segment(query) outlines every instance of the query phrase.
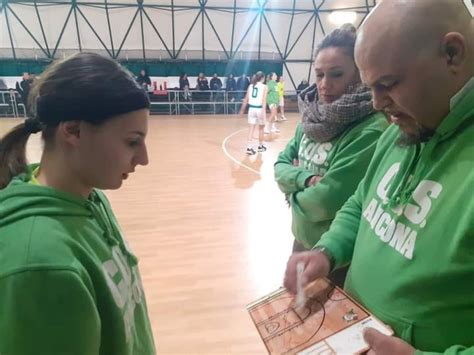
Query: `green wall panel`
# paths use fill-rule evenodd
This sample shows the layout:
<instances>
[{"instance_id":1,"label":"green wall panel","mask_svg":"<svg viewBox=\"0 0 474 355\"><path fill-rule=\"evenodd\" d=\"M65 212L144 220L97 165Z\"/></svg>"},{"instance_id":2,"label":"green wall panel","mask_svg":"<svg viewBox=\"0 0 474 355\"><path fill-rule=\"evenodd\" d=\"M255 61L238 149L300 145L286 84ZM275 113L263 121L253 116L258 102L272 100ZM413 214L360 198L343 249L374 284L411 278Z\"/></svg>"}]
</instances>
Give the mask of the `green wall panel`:
<instances>
[{"instance_id":1,"label":"green wall panel","mask_svg":"<svg viewBox=\"0 0 474 355\"><path fill-rule=\"evenodd\" d=\"M129 61L121 63L135 74L138 74L142 68L146 68L150 76L178 76L185 72L190 76L196 76L202 71L209 77L216 73L220 76L226 76L231 73L238 77L244 73L250 75L260 70L266 73L275 72L281 76L283 69L283 63L272 61L233 61L229 62L219 61L196 61L168 62L164 61L156 62L150 61L146 63ZM0 60L0 76L21 76L24 70L35 74L40 74L49 63L45 61L27 60Z\"/></svg>"}]
</instances>

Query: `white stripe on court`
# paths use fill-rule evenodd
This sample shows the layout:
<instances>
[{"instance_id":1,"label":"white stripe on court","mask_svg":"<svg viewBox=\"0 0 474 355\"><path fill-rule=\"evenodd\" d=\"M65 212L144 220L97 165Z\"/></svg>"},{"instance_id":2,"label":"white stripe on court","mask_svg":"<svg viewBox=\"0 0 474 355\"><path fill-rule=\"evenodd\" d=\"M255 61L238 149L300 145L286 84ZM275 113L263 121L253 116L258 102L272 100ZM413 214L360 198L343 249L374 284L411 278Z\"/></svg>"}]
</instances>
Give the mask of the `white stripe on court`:
<instances>
[{"instance_id":1,"label":"white stripe on court","mask_svg":"<svg viewBox=\"0 0 474 355\"><path fill-rule=\"evenodd\" d=\"M249 128L244 128L232 133L225 138L222 143L222 149L225 155L231 160L242 167L260 176L260 172L252 168L241 162L235 158L227 151L226 144L229 139L235 135L241 132L249 130L247 129Z\"/></svg>"}]
</instances>

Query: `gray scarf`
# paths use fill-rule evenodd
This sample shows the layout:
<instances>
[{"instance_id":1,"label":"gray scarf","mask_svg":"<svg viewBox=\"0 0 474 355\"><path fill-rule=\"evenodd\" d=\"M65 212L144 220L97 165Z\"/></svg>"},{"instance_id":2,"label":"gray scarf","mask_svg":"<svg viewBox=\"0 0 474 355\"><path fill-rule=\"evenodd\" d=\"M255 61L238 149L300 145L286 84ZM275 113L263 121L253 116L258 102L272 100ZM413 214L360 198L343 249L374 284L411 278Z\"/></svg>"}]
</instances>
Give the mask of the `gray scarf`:
<instances>
[{"instance_id":1,"label":"gray scarf","mask_svg":"<svg viewBox=\"0 0 474 355\"><path fill-rule=\"evenodd\" d=\"M370 89L364 85L359 85L353 89L350 93L342 95L339 99L330 104L323 104L319 102L316 84L313 84L301 93L298 97L298 102L299 110L302 115L303 130L308 137L317 142L328 142L342 133L353 124L361 122L367 118L374 111Z\"/></svg>"}]
</instances>

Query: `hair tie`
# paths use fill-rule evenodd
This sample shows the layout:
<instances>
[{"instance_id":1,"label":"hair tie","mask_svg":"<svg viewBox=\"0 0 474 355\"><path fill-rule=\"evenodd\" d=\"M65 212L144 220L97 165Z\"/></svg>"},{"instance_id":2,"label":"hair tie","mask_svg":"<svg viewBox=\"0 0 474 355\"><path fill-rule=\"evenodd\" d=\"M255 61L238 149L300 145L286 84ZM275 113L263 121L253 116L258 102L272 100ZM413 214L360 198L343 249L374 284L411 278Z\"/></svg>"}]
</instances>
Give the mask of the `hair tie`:
<instances>
[{"instance_id":1,"label":"hair tie","mask_svg":"<svg viewBox=\"0 0 474 355\"><path fill-rule=\"evenodd\" d=\"M27 133L34 134L39 132L42 131L43 126L41 122L38 119L34 118L28 118L24 121L25 129L25 130Z\"/></svg>"}]
</instances>

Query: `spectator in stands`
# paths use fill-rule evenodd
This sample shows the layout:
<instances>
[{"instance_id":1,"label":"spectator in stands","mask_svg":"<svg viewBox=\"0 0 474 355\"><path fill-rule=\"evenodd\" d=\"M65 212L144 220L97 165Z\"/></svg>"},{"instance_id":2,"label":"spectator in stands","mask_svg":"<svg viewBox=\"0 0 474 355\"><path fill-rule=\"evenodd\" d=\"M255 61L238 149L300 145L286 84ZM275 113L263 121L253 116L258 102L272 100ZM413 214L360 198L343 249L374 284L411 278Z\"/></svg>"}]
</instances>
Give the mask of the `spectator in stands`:
<instances>
[{"instance_id":1,"label":"spectator in stands","mask_svg":"<svg viewBox=\"0 0 474 355\"><path fill-rule=\"evenodd\" d=\"M180 78L179 81L179 89L183 91L183 96L185 100L190 100L191 98L191 94L189 90L190 86L188 78L186 73L183 73Z\"/></svg>"},{"instance_id":2,"label":"spectator in stands","mask_svg":"<svg viewBox=\"0 0 474 355\"><path fill-rule=\"evenodd\" d=\"M22 77L22 81L20 83L16 82L16 89L17 91L20 95L21 100L25 107L25 109L29 114L28 103L28 98L33 80L32 79L29 72L24 72Z\"/></svg>"},{"instance_id":3,"label":"spectator in stands","mask_svg":"<svg viewBox=\"0 0 474 355\"><path fill-rule=\"evenodd\" d=\"M236 81L233 75L234 74L229 74L227 79L226 82L226 87L225 89L228 93L228 100L232 102L235 101L235 95L234 91L238 90L237 89L237 86Z\"/></svg>"},{"instance_id":4,"label":"spectator in stands","mask_svg":"<svg viewBox=\"0 0 474 355\"><path fill-rule=\"evenodd\" d=\"M204 73L199 73L199 76L197 82L197 89L200 91L209 91L209 83ZM208 92L204 92L202 93L198 93L197 98L202 101L209 101L210 99L210 93Z\"/></svg>"},{"instance_id":5,"label":"spectator in stands","mask_svg":"<svg viewBox=\"0 0 474 355\"><path fill-rule=\"evenodd\" d=\"M212 90L216 91L221 90L221 89L223 85L221 80L218 76L216 72L213 76L213 77L210 82L211 91Z\"/></svg>"},{"instance_id":6,"label":"spectator in stands","mask_svg":"<svg viewBox=\"0 0 474 355\"><path fill-rule=\"evenodd\" d=\"M194 95L196 100L203 101L209 101L210 99L210 93L208 92L202 92L205 91L209 91L209 86L208 81L204 74L205 73L200 73L197 80L197 84L196 89L201 92Z\"/></svg>"},{"instance_id":7,"label":"spectator in stands","mask_svg":"<svg viewBox=\"0 0 474 355\"><path fill-rule=\"evenodd\" d=\"M211 97L211 101L220 101L223 99L223 95L217 92L218 91L220 91L222 87L222 82L220 78L218 77L217 73L215 73L210 81L210 87L213 92L212 91Z\"/></svg>"},{"instance_id":8,"label":"spectator in stands","mask_svg":"<svg viewBox=\"0 0 474 355\"><path fill-rule=\"evenodd\" d=\"M184 90L188 89L188 91L190 86L188 78L186 73L184 73L180 76L179 83L179 88L180 90Z\"/></svg>"},{"instance_id":9,"label":"spectator in stands","mask_svg":"<svg viewBox=\"0 0 474 355\"><path fill-rule=\"evenodd\" d=\"M305 79L304 78L298 86L297 89L297 94L299 94L304 90L309 87L309 84L307 80Z\"/></svg>"},{"instance_id":10,"label":"spectator in stands","mask_svg":"<svg viewBox=\"0 0 474 355\"><path fill-rule=\"evenodd\" d=\"M136 79L137 83L147 91L148 91L148 86L151 86L151 80L147 73L145 69L142 69L140 72L139 76Z\"/></svg>"},{"instance_id":11,"label":"spectator in stands","mask_svg":"<svg viewBox=\"0 0 474 355\"><path fill-rule=\"evenodd\" d=\"M226 81L226 91L235 91L237 87L237 85L234 77L233 74L229 74L229 75Z\"/></svg>"},{"instance_id":12,"label":"spectator in stands","mask_svg":"<svg viewBox=\"0 0 474 355\"><path fill-rule=\"evenodd\" d=\"M237 91L240 91L239 96L241 98L243 98L247 89L248 88L250 84L250 80L249 79L244 72L241 77L238 78L237 83Z\"/></svg>"},{"instance_id":13,"label":"spectator in stands","mask_svg":"<svg viewBox=\"0 0 474 355\"><path fill-rule=\"evenodd\" d=\"M4 80L2 79L0 79L0 90L4 91L8 91L9 89Z\"/></svg>"},{"instance_id":14,"label":"spectator in stands","mask_svg":"<svg viewBox=\"0 0 474 355\"><path fill-rule=\"evenodd\" d=\"M205 73L200 73L198 78L197 81L197 89L201 91L204 91L209 90L209 86L208 81L204 74Z\"/></svg>"}]
</instances>

